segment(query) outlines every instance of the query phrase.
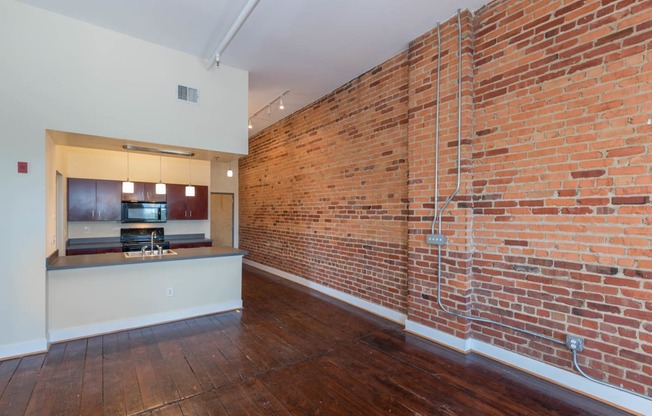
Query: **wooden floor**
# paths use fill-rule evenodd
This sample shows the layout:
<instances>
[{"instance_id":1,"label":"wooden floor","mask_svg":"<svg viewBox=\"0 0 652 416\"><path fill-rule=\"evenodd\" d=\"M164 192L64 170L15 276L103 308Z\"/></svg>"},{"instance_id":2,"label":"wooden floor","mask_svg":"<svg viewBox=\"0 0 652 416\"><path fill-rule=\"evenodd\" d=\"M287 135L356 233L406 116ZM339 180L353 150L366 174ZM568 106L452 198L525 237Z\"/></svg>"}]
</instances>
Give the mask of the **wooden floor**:
<instances>
[{"instance_id":1,"label":"wooden floor","mask_svg":"<svg viewBox=\"0 0 652 416\"><path fill-rule=\"evenodd\" d=\"M615 416L628 414L475 355L462 355L404 333L399 326L253 269L245 268L243 286L244 308L242 312L232 312L52 345L48 353L0 362L0 415L338 415L560 415Z\"/></svg>"}]
</instances>

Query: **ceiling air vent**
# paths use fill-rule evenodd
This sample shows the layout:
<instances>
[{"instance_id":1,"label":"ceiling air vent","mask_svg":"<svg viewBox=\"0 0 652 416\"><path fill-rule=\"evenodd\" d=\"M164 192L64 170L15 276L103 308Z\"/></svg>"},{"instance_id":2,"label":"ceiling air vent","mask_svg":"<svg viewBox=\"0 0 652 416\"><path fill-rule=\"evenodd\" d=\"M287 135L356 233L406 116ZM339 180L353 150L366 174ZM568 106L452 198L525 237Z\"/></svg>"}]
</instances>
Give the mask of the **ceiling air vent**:
<instances>
[{"instance_id":1,"label":"ceiling air vent","mask_svg":"<svg viewBox=\"0 0 652 416\"><path fill-rule=\"evenodd\" d=\"M177 100L184 101L194 103L198 103L198 89L189 87L188 86L178 85L177 88Z\"/></svg>"}]
</instances>

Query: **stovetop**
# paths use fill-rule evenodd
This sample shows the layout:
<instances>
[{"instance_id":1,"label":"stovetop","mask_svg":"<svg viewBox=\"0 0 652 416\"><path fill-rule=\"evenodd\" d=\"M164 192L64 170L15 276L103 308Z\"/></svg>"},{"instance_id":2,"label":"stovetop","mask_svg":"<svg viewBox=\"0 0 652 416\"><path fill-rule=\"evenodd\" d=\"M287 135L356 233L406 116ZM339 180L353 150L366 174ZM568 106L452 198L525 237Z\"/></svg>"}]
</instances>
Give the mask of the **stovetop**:
<instances>
[{"instance_id":1,"label":"stovetop","mask_svg":"<svg viewBox=\"0 0 652 416\"><path fill-rule=\"evenodd\" d=\"M164 227L149 227L147 228L121 228L120 233L120 242L125 243L150 242L152 233L156 232L154 239L154 242L164 242Z\"/></svg>"}]
</instances>

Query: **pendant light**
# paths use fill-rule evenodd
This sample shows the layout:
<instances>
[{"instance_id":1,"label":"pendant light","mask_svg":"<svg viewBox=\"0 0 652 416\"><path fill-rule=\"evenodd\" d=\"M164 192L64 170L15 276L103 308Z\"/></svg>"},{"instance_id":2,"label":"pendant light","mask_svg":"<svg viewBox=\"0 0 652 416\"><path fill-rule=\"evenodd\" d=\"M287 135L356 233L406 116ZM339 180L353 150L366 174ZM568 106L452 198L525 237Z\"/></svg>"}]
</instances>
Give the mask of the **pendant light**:
<instances>
[{"instance_id":1,"label":"pendant light","mask_svg":"<svg viewBox=\"0 0 652 416\"><path fill-rule=\"evenodd\" d=\"M124 193L129 194L134 193L134 183L130 181L129 176L129 151L127 151L127 181L123 182L122 183L122 193Z\"/></svg>"},{"instance_id":2,"label":"pendant light","mask_svg":"<svg viewBox=\"0 0 652 416\"><path fill-rule=\"evenodd\" d=\"M227 177L233 177L234 174L232 169L231 166L232 162L229 162L229 168L226 173L227 175Z\"/></svg>"},{"instance_id":3,"label":"pendant light","mask_svg":"<svg viewBox=\"0 0 652 416\"><path fill-rule=\"evenodd\" d=\"M160 182L155 185L155 193L158 195L165 195L166 193L166 184L162 182L162 157L160 154L159 159L159 181Z\"/></svg>"},{"instance_id":4,"label":"pendant light","mask_svg":"<svg viewBox=\"0 0 652 416\"><path fill-rule=\"evenodd\" d=\"M190 197L194 197L195 195L195 187L191 185L191 160L189 155L188 159L189 163L189 177L188 186L185 187L185 196Z\"/></svg>"}]
</instances>

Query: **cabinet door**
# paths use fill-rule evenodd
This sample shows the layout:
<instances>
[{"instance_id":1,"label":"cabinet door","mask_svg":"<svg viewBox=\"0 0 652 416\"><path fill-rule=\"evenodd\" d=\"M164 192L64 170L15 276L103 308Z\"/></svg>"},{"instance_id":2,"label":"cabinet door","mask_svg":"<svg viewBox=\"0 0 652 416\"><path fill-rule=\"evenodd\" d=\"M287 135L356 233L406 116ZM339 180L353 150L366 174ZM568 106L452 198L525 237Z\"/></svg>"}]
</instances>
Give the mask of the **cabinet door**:
<instances>
[{"instance_id":1,"label":"cabinet door","mask_svg":"<svg viewBox=\"0 0 652 416\"><path fill-rule=\"evenodd\" d=\"M96 221L121 221L121 182L104 180L96 180L96 209L94 219Z\"/></svg>"},{"instance_id":2,"label":"cabinet door","mask_svg":"<svg viewBox=\"0 0 652 416\"><path fill-rule=\"evenodd\" d=\"M137 202L144 200L144 183L140 182L134 182L134 193L121 193L121 197L122 201Z\"/></svg>"},{"instance_id":3,"label":"cabinet door","mask_svg":"<svg viewBox=\"0 0 652 416\"><path fill-rule=\"evenodd\" d=\"M155 188L157 183L144 183L144 201L153 202L166 202L167 198L167 194L156 194ZM166 188L170 186L166 185Z\"/></svg>"},{"instance_id":4,"label":"cabinet door","mask_svg":"<svg viewBox=\"0 0 652 416\"><path fill-rule=\"evenodd\" d=\"M208 219L208 186L195 186L195 197L187 197L188 215L188 219L200 220L204 220Z\"/></svg>"},{"instance_id":5,"label":"cabinet door","mask_svg":"<svg viewBox=\"0 0 652 416\"><path fill-rule=\"evenodd\" d=\"M182 220L187 219L187 206L185 192L185 185L171 184L167 184L167 216L168 220Z\"/></svg>"},{"instance_id":6,"label":"cabinet door","mask_svg":"<svg viewBox=\"0 0 652 416\"><path fill-rule=\"evenodd\" d=\"M96 180L87 179L69 178L68 181L68 221L93 221L96 207Z\"/></svg>"}]
</instances>

